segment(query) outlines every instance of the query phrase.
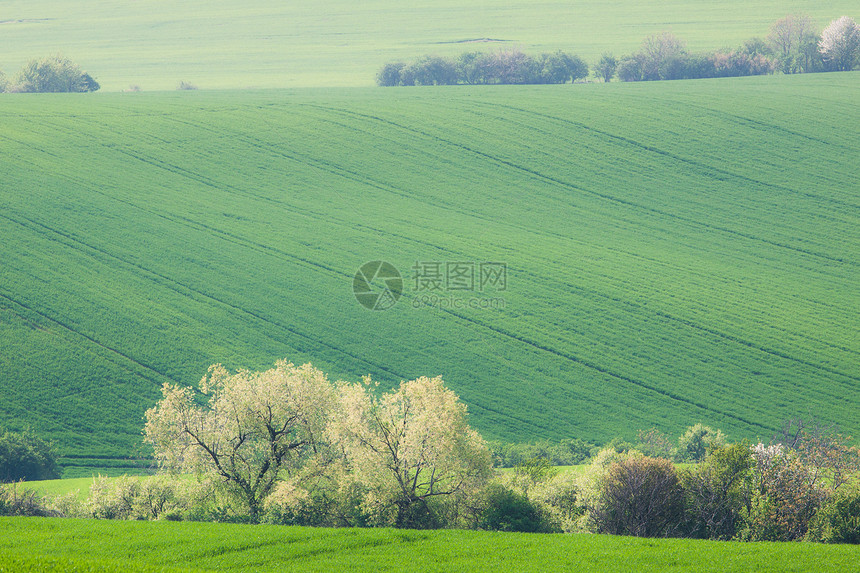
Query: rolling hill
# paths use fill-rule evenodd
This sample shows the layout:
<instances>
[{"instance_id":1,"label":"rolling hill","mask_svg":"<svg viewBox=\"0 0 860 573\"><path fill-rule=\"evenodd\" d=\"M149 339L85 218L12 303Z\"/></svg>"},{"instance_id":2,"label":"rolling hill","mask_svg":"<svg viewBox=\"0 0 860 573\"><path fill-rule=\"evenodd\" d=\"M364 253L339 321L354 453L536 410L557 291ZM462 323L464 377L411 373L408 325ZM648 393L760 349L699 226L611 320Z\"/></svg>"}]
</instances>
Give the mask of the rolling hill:
<instances>
[{"instance_id":1,"label":"rolling hill","mask_svg":"<svg viewBox=\"0 0 860 573\"><path fill-rule=\"evenodd\" d=\"M232 367L267 368L278 358L312 362L335 378L355 380L368 372L385 386L422 375L441 375L469 406L473 423L486 437L515 440L572 437L601 441L656 426L673 434L698 421L722 428L731 439L769 437L785 418L797 414L838 422L854 436L860 431L860 340L857 335L860 191L856 178L860 72L657 83L478 88L349 89L95 94L90 96L4 96L0 116L0 421L11 428L28 424L56 439L69 465L119 465L139 447L143 412L157 400L162 382L196 383L214 361ZM372 311L360 305L353 292L355 273L368 261L387 261L403 276L403 297L390 309ZM458 269L435 308L420 305L435 265ZM460 290L470 267L480 279L482 264L505 265L507 284L478 280L471 290Z\"/></svg>"}]
</instances>

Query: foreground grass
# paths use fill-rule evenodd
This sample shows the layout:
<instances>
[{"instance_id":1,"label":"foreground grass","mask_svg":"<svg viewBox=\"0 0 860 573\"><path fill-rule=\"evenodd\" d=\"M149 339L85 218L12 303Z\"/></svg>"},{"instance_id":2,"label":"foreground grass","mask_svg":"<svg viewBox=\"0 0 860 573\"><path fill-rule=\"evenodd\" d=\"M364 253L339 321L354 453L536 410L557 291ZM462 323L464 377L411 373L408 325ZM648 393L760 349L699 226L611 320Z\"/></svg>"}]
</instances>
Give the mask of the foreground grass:
<instances>
[{"instance_id":1,"label":"foreground grass","mask_svg":"<svg viewBox=\"0 0 860 573\"><path fill-rule=\"evenodd\" d=\"M158 0L105 3L73 3L62 0L3 0L0 21L0 69L11 75L29 59L61 51L81 64L108 90L117 91L136 84L144 90L175 89L182 79L198 85L202 89L221 88L371 85L379 68L386 62L432 53L455 54L473 50L495 51L515 46L532 52L562 49L577 53L593 64L606 50L617 55L631 52L647 35L670 30L686 39L693 50L734 47L755 36L764 37L773 21L790 13L808 13L820 28L843 13L857 17L854 0L831 0L825 3L808 0L721 0L710 3L689 1L669 2L571 2L567 0L546 0L536 4L527 0L478 0L465 3L455 0L440 0L430 3L405 0L325 0L315 3L250 0L237 4L230 0L190 0L168 4Z\"/></svg>"},{"instance_id":2,"label":"foreground grass","mask_svg":"<svg viewBox=\"0 0 860 573\"><path fill-rule=\"evenodd\" d=\"M411 531L384 529L321 529L275 526L252 526L204 523L131 522L28 518L0 518L0 572L23 571L232 571L236 572L301 571L546 571L575 570L593 573L626 571L647 572L721 572L744 571L775 572L843 572L856 570L860 551L854 546L831 546L797 543L727 543L681 540L654 540L608 536L515 534L466 531Z\"/></svg>"}]
</instances>

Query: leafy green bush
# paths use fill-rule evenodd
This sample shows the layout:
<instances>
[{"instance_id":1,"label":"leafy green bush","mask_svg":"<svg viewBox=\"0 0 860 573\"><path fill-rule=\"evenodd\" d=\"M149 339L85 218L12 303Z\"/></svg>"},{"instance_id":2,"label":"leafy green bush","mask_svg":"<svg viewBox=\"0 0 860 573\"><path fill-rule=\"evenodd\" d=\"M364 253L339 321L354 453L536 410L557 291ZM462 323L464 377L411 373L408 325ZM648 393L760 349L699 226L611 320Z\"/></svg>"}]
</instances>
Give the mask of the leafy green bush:
<instances>
[{"instance_id":1,"label":"leafy green bush","mask_svg":"<svg viewBox=\"0 0 860 573\"><path fill-rule=\"evenodd\" d=\"M594 444L580 439L572 438L553 442L546 440L533 443L522 443L488 442L488 447L493 458L494 467L515 467L533 458L544 458L549 460L552 465L562 466L582 464L588 460L595 448Z\"/></svg>"},{"instance_id":2,"label":"leafy green bush","mask_svg":"<svg viewBox=\"0 0 860 573\"><path fill-rule=\"evenodd\" d=\"M674 457L675 449L670 438L656 428L653 427L647 431L639 431L637 434L637 443L635 448L646 456L670 458Z\"/></svg>"},{"instance_id":3,"label":"leafy green bush","mask_svg":"<svg viewBox=\"0 0 860 573\"><path fill-rule=\"evenodd\" d=\"M51 444L35 435L30 429L20 433L7 431L0 433L0 483L24 480L36 480L55 479L61 477L56 461L56 455Z\"/></svg>"},{"instance_id":4,"label":"leafy green bush","mask_svg":"<svg viewBox=\"0 0 860 573\"><path fill-rule=\"evenodd\" d=\"M600 488L598 502L591 510L591 518L598 532L645 537L666 537L679 535L683 519L683 491L673 463L668 459L646 457L640 454L632 456L610 465Z\"/></svg>"},{"instance_id":5,"label":"leafy green bush","mask_svg":"<svg viewBox=\"0 0 860 573\"><path fill-rule=\"evenodd\" d=\"M384 86L441 85L466 84L558 84L585 78L588 74L588 66L580 57L559 51L532 56L515 49L488 54L478 52L462 53L456 60L437 56L425 56L410 64L399 62L385 64L377 75L377 85Z\"/></svg>"},{"instance_id":6,"label":"leafy green bush","mask_svg":"<svg viewBox=\"0 0 860 573\"><path fill-rule=\"evenodd\" d=\"M212 483L163 474L149 477L124 476L116 478L99 477L94 479L87 500L82 504L75 504L73 499L56 498L51 505L64 515L71 517L78 516L102 519L122 519L143 520L236 521L229 503L219 503Z\"/></svg>"},{"instance_id":7,"label":"leafy green bush","mask_svg":"<svg viewBox=\"0 0 860 573\"><path fill-rule=\"evenodd\" d=\"M679 438L676 454L676 461L681 462L697 462L705 458L708 448L713 447L720 447L724 446L726 442L724 434L719 430L698 423L689 427L685 433Z\"/></svg>"},{"instance_id":8,"label":"leafy green bush","mask_svg":"<svg viewBox=\"0 0 860 573\"><path fill-rule=\"evenodd\" d=\"M827 543L841 543L860 544L860 482L855 482L838 489L819 509L810 524L806 540Z\"/></svg>"},{"instance_id":9,"label":"leafy green bush","mask_svg":"<svg viewBox=\"0 0 860 573\"><path fill-rule=\"evenodd\" d=\"M540 483L549 480L557 474L557 470L553 466L547 458L537 457L525 461L517 465L514 469L512 480L512 484L525 495L528 495L529 490Z\"/></svg>"},{"instance_id":10,"label":"leafy green bush","mask_svg":"<svg viewBox=\"0 0 860 573\"><path fill-rule=\"evenodd\" d=\"M748 493L749 480L753 462L748 443L744 442L719 448L711 449L705 459L696 466L680 471L679 475L684 492L687 521L685 528L685 534L690 537L723 540L728 540L735 536Z\"/></svg>"},{"instance_id":11,"label":"leafy green bush","mask_svg":"<svg viewBox=\"0 0 860 573\"><path fill-rule=\"evenodd\" d=\"M553 523L546 511L537 503L530 501L526 495L520 494L499 484L494 484L488 487L487 506L483 513L480 525L481 529L515 532L550 533L560 531L559 527Z\"/></svg>"},{"instance_id":12,"label":"leafy green bush","mask_svg":"<svg viewBox=\"0 0 860 573\"><path fill-rule=\"evenodd\" d=\"M266 501L263 522L273 524L311 526L342 527L366 527L370 525L371 517L361 506L367 491L354 481L345 481L340 484L336 483L327 476L320 476L314 480L305 480L304 485L298 485L295 480L281 481Z\"/></svg>"},{"instance_id":13,"label":"leafy green bush","mask_svg":"<svg viewBox=\"0 0 860 573\"><path fill-rule=\"evenodd\" d=\"M537 484L529 494L531 500L541 503L551 515L554 521L558 523L564 532L569 533L579 530L578 523L585 512L585 507L581 499L578 473L573 471L565 471L557 473L541 483Z\"/></svg>"}]
</instances>

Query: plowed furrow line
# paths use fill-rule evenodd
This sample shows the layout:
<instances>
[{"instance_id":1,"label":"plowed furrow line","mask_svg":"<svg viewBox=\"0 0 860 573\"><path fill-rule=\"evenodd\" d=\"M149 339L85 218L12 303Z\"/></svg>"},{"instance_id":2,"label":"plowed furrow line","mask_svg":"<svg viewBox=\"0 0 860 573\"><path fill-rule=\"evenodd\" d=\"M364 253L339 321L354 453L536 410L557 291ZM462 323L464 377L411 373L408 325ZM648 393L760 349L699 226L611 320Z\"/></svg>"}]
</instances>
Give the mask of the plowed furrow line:
<instances>
[{"instance_id":1,"label":"plowed furrow line","mask_svg":"<svg viewBox=\"0 0 860 573\"><path fill-rule=\"evenodd\" d=\"M186 297L191 292L219 306L230 309L236 313L247 315L261 322L283 330L317 345L325 347L343 355L348 356L358 363L364 363L381 372L403 379L401 374L386 366L372 362L358 355L302 332L295 328L279 322L248 309L238 306L138 264L124 259L105 250L89 244L71 235L46 226L38 222L25 218L30 223L43 229L42 233L52 233L64 238L69 242L62 242L67 246L88 254L95 252L133 268L142 276L161 286L166 287ZM317 265L333 273L352 279L348 273L342 273L324 265ZM29 226L5 215L0 214L4 218L27 228ZM310 262L305 259L294 257L305 262ZM277 341L283 343L283 339Z\"/></svg>"},{"instance_id":2,"label":"plowed furrow line","mask_svg":"<svg viewBox=\"0 0 860 573\"><path fill-rule=\"evenodd\" d=\"M466 145L376 116L334 108L326 108L319 106L324 109L329 109L334 112L371 119L393 126L400 129L427 137L468 152L474 155L521 172L526 173L542 181L554 184L569 190L588 194L638 210L644 211L686 223L690 225L732 235L810 256L835 262L853 265L860 265L858 262L830 256L825 253L804 249L725 227L706 223L694 219L640 204L633 201L624 199L582 187L561 179L541 173L533 169L470 147ZM619 136L613 136L619 139L626 139Z\"/></svg>"}]
</instances>

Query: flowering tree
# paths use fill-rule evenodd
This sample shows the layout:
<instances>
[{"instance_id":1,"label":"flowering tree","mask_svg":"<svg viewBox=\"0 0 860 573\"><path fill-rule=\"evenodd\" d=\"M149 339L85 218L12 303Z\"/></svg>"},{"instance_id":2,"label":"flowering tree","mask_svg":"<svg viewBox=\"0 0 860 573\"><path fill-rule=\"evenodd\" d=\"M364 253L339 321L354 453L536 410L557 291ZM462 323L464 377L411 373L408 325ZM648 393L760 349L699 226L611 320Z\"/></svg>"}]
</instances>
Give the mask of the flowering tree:
<instances>
[{"instance_id":1,"label":"flowering tree","mask_svg":"<svg viewBox=\"0 0 860 573\"><path fill-rule=\"evenodd\" d=\"M466 408L452 391L446 389L441 378L422 378L402 383L397 390L378 397L373 392L369 377L362 383L342 387L340 415L334 417L330 430L330 440L343 446L352 475L366 490L365 507L382 523L391 523L400 527L425 527L437 524L439 518L431 507L431 501L450 499L485 484L491 472L491 457L483 439L467 423Z\"/></svg>"},{"instance_id":2,"label":"flowering tree","mask_svg":"<svg viewBox=\"0 0 860 573\"><path fill-rule=\"evenodd\" d=\"M850 71L860 55L860 28L854 20L846 15L832 21L823 32L819 44L819 52L835 71Z\"/></svg>"},{"instance_id":3,"label":"flowering tree","mask_svg":"<svg viewBox=\"0 0 860 573\"><path fill-rule=\"evenodd\" d=\"M319 452L323 445L321 441L333 401L334 389L323 373L309 364L299 367L281 360L274 368L264 372L242 370L232 375L222 365L212 365L200 384L200 392L209 399L205 405L198 404L193 389L164 384L162 401L146 412L145 441L152 445L161 466L182 471L191 471L217 478L247 506L251 520L256 521L263 502L282 474L297 470L311 456Z\"/></svg>"},{"instance_id":4,"label":"flowering tree","mask_svg":"<svg viewBox=\"0 0 860 573\"><path fill-rule=\"evenodd\" d=\"M826 496L826 491L822 488L819 475L809 469L795 452L778 444L769 446L760 443L750 448L754 464L751 479L751 491L744 514L744 526L739 533L739 539L751 541L790 541L802 539L806 533L809 522Z\"/></svg>"}]
</instances>

